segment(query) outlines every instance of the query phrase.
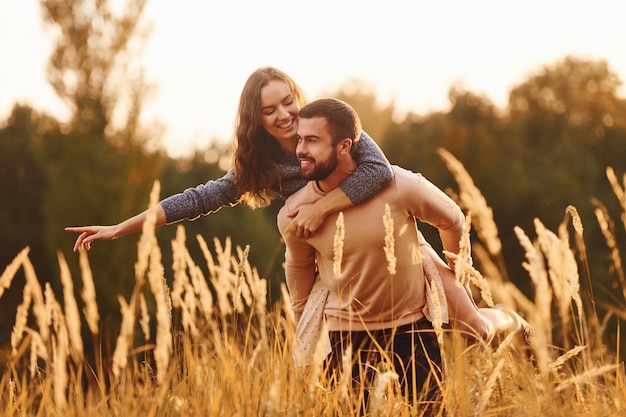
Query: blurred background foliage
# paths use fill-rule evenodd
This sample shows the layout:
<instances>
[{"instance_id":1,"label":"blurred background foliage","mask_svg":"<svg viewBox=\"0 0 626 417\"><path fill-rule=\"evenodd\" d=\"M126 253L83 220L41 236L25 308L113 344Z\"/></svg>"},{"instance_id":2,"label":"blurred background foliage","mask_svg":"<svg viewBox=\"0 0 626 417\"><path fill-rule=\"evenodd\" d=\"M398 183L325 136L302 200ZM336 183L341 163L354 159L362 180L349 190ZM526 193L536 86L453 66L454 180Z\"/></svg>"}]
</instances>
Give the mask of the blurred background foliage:
<instances>
[{"instance_id":1,"label":"blurred background foliage","mask_svg":"<svg viewBox=\"0 0 626 417\"><path fill-rule=\"evenodd\" d=\"M30 107L16 103L10 116L0 122L0 266L4 267L27 245L39 279L51 282L59 295L57 250L67 258L79 288L78 257L71 252L76 236L63 231L69 225L114 224L145 209L154 180L160 180L162 198L222 176L232 148L218 139L206 149L199 149L189 158L173 159L158 148L159 128L140 124L141 109L152 91L133 58L149 31L137 25L146 1L131 2L121 18L112 18L107 1L99 1L97 10L66 6L80 1L43 0L42 7L47 24L56 28L55 48L49 62L49 82L74 112L70 123L63 123ZM379 103L372 87L357 79L329 94L351 103L362 117L365 130L375 138L391 162L423 174L442 189L457 187L436 151L443 147L461 161L493 209L510 278L519 288L530 290L527 273L521 268L525 256L512 230L519 225L532 237L534 217L555 231L569 204L577 208L583 220L590 272L596 300L626 308L615 287L619 282L608 258L609 253L593 212L592 197L606 205L612 217L618 219L622 210L607 180L605 170L612 166L620 179L626 168L626 100L617 96L621 81L605 61L592 61L570 56L540 68L511 89L507 108L496 108L488 98L468 91L461 85L452 85L449 91L450 109L423 115L413 114L397 115L393 103ZM201 267L203 260L195 235L201 234L208 242L230 236L236 245L251 247L249 260L271 284L269 297L278 297L283 274L283 248L274 218L283 201L275 201L269 208L254 210L242 205L225 209L185 224L189 249ZM111 242L96 242L90 254L103 328L118 335L119 304L115 296L132 292L138 236L127 236ZM23 279L16 279L3 298L0 319L0 345L8 342L22 292ZM176 227L166 226L157 230L166 265L172 264L170 243ZM625 231L616 228L620 253L626 252ZM437 247L438 239L432 230L425 230L428 239Z\"/></svg>"}]
</instances>

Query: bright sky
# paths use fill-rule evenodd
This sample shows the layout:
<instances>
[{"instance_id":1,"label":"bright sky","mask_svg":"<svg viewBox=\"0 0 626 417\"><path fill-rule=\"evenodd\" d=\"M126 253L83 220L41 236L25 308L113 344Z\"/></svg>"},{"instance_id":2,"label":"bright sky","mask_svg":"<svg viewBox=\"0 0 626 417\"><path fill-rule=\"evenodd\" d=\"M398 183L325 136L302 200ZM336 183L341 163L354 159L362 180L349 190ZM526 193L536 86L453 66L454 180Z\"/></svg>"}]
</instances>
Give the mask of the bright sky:
<instances>
[{"instance_id":1,"label":"bright sky","mask_svg":"<svg viewBox=\"0 0 626 417\"><path fill-rule=\"evenodd\" d=\"M447 92L453 83L460 82L472 92L485 95L501 107L505 107L509 89L546 65L550 65L570 54L589 59L604 59L626 84L626 3L622 0L528 0L520 3L495 0L454 0L442 1L388 0L380 2L349 0L322 0L303 2L284 0L232 0L219 2L203 0L149 0L146 19L155 26L142 57L148 80L157 84L156 96L146 105L146 120L157 119L168 128L162 142L173 157L187 154L194 146L203 147L214 137L230 140L240 91L248 75L262 65L276 66L291 75L312 98L338 88L353 77L369 83L383 103L393 99L399 111L411 110L420 114L448 108ZM68 112L47 83L44 69L53 45L43 32L39 2L35 0L0 0L0 96L0 120L4 120L15 102L27 103L63 119Z\"/></svg>"}]
</instances>

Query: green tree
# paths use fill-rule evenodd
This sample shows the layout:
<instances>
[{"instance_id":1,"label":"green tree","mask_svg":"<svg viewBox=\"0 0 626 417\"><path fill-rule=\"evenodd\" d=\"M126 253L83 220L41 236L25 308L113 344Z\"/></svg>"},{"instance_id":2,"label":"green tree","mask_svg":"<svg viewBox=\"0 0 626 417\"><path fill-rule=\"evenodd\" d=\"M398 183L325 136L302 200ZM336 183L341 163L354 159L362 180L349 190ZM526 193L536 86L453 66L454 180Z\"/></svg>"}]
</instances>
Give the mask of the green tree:
<instances>
[{"instance_id":1,"label":"green tree","mask_svg":"<svg viewBox=\"0 0 626 417\"><path fill-rule=\"evenodd\" d=\"M509 109L495 109L488 99L453 85L449 94L451 106L449 111L422 116L411 114L390 130L383 149L392 162L423 173L441 188L456 187L436 154L436 148L443 147L460 159L493 208L500 231L506 260L514 279L527 279L521 264L524 255L512 229L517 225L532 233L534 217L541 218L548 227L556 228L569 204L577 207L587 227L586 236L590 257L594 258L593 272L600 277L606 277L605 246L597 227L590 199L591 195L609 204L612 213L620 212L606 179L605 170L607 166L621 167L626 153L626 130L624 126L625 102L616 95L621 82L605 63L566 58L542 69L512 89ZM524 289L523 282L515 282Z\"/></svg>"},{"instance_id":2,"label":"green tree","mask_svg":"<svg viewBox=\"0 0 626 417\"><path fill-rule=\"evenodd\" d=\"M512 119L524 125L522 140L525 144L541 149L549 149L557 144L567 135L570 140L570 145L596 143L605 137L605 128L615 126L626 127L623 101L618 98L617 90L623 82L609 67L606 61L589 61L569 56L551 65L544 66L535 74L511 90L508 111ZM574 135L570 128L575 128Z\"/></svg>"},{"instance_id":3,"label":"green tree","mask_svg":"<svg viewBox=\"0 0 626 417\"><path fill-rule=\"evenodd\" d=\"M147 207L149 192L165 157L159 152L149 152L159 132L149 130L140 123L142 109L150 90L137 59L148 35L148 28L141 20L147 0L120 2L110 0L40 0L44 20L56 43L48 65L48 80L59 96L69 105L72 115L71 122L59 132L48 136L37 150L37 157L45 174L47 183L41 209L45 220L41 228L49 252L63 251L70 262L74 278L78 279L78 262L70 252L76 237L62 231L65 226L71 225L115 223ZM106 250L91 251L90 256L101 307L115 316L119 308L116 296L127 293L133 282L133 265L136 258L136 241L121 240L109 243Z\"/></svg>"},{"instance_id":4,"label":"green tree","mask_svg":"<svg viewBox=\"0 0 626 417\"><path fill-rule=\"evenodd\" d=\"M380 103L377 98L373 86L359 79L351 79L339 88L337 92L328 94L328 96L334 97L349 103L356 110L360 117L364 129L371 137L375 139L379 146L384 146L388 131L392 127L394 122L393 118L395 111L395 106L393 102L385 105Z\"/></svg>"},{"instance_id":5,"label":"green tree","mask_svg":"<svg viewBox=\"0 0 626 417\"><path fill-rule=\"evenodd\" d=\"M55 47L48 66L48 80L56 92L72 109L72 129L85 137L95 140L108 139L122 144L146 142L148 135L140 135L140 116L143 103L149 91L142 69L136 65L133 57L139 55L149 31L140 22L147 0L128 1L118 15L113 11L119 9L119 3L108 0L41 0L44 21L55 38Z\"/></svg>"},{"instance_id":6,"label":"green tree","mask_svg":"<svg viewBox=\"0 0 626 417\"><path fill-rule=\"evenodd\" d=\"M523 169L519 178L521 184L527 184L524 188L530 192L525 196L535 203L532 211L544 211L551 226L560 221L560 215L567 204L576 204L588 223L593 222L592 208L587 199L593 195L605 200L611 193L604 173L607 166L618 166L622 164L621 157L626 151L626 143L620 133L626 129L625 102L618 97L617 90L622 83L618 76L610 70L605 61L587 61L570 56L552 65L546 66L511 91L508 110L509 118L507 134L511 139L509 156L521 162ZM542 205L550 208L551 214L546 210L540 210Z\"/></svg>"},{"instance_id":7,"label":"green tree","mask_svg":"<svg viewBox=\"0 0 626 417\"><path fill-rule=\"evenodd\" d=\"M16 104L7 120L0 129L0 272L4 269L23 248L30 247L30 258L36 270L44 276L52 276L53 270L42 227L45 222L42 208L45 194L46 176L34 150L46 134L59 129L58 123L49 117L38 113L32 108ZM14 280L10 289L4 294L1 302L3 312L0 316L0 345L8 341L15 318L16 308L22 298L22 291L24 283L24 277L21 272Z\"/></svg>"}]
</instances>

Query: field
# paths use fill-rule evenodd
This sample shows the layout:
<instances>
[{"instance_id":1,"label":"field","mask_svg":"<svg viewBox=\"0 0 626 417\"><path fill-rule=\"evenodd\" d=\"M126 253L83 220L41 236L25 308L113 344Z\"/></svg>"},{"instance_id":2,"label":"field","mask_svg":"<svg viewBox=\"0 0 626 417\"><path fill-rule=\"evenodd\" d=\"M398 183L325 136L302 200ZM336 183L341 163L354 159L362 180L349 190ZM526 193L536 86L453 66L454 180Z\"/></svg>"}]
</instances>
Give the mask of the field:
<instances>
[{"instance_id":1,"label":"field","mask_svg":"<svg viewBox=\"0 0 626 417\"><path fill-rule=\"evenodd\" d=\"M63 303L57 300L48 282L42 288L25 248L0 275L0 297L21 268L27 281L11 339L11 352L1 364L0 407L2 417L33 416L358 416L361 392L351 392L345 379L331 385L318 365L302 373L295 368L290 347L296 331L285 286L280 301L267 305L267 283L247 261L248 248L233 248L230 241L213 241L213 254L203 236L196 236L205 253L204 259L193 260L187 250L184 226L178 226L176 239L172 243L174 281L168 286L154 230L154 219L147 219L138 246L134 290L127 299L119 295L122 320L116 340L103 340L88 253L80 252L81 278L73 279L63 255L58 256L63 288ZM626 416L626 389L623 359L616 354L621 346L606 346L602 341L611 314L600 317L594 302L581 296L592 278L585 274L585 252L582 224L574 207L568 207L561 226L555 233L536 220L533 240L525 230L515 230L526 255L525 267L535 295L531 300L507 279L499 260L501 248L491 210L461 165L443 150L441 154L460 186L457 198L478 238L472 247L473 258L480 261L481 272L476 271L462 251L457 261L457 278L470 284L482 306L498 302L517 310L534 326L530 349L520 349L512 337L497 345L466 342L456 330L438 329L444 356L443 380L439 382L443 395L438 415L459 416ZM421 403L409 406L395 388L395 374L381 370L372 388L368 416L421 416ZM598 201L597 219L603 229L621 295L626 296L626 281L612 230L613 222ZM626 200L623 187L609 167L606 174L623 206L621 221L626 228ZM93 352L85 350L84 335L92 337ZM152 205L158 201L158 182L151 195ZM206 263L210 275L204 276L198 262ZM622 307L613 306L613 314L626 315ZM76 297L74 282L80 282L80 298Z\"/></svg>"}]
</instances>

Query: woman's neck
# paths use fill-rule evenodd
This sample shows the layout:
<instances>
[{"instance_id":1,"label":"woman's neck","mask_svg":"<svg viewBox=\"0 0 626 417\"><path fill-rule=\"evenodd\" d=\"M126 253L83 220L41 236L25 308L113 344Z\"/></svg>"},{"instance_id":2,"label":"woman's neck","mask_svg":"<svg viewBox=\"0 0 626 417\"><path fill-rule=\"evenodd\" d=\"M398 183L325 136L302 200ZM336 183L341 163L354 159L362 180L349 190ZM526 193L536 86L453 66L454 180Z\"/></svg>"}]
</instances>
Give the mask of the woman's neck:
<instances>
[{"instance_id":1,"label":"woman's neck","mask_svg":"<svg viewBox=\"0 0 626 417\"><path fill-rule=\"evenodd\" d=\"M279 144L281 148L282 149L287 152L295 154L297 145L297 140L294 136L293 138L279 140L275 138Z\"/></svg>"}]
</instances>

